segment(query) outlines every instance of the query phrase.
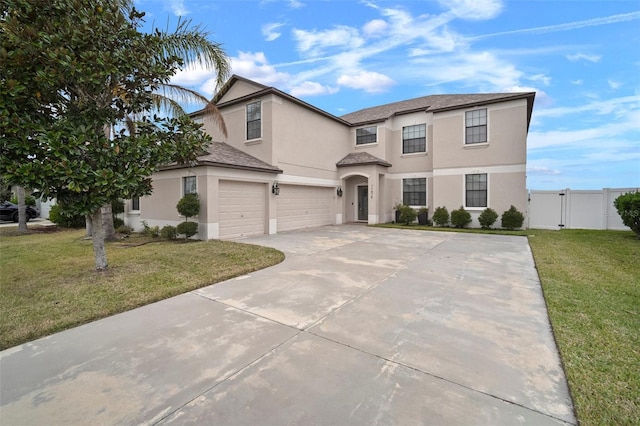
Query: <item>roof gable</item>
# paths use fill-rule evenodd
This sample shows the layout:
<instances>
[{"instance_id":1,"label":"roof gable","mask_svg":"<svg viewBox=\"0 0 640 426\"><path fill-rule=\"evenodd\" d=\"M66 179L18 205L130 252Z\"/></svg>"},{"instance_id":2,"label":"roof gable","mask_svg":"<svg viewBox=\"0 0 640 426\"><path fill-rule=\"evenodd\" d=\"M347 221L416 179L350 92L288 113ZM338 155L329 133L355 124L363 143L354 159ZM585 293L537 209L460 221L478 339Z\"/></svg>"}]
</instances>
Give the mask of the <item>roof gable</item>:
<instances>
[{"instance_id":1,"label":"roof gable","mask_svg":"<svg viewBox=\"0 0 640 426\"><path fill-rule=\"evenodd\" d=\"M237 98L241 98L254 93L259 92L265 89L268 89L268 86L263 85L254 81L238 76L234 74L222 87L214 97L212 101L215 104L227 102Z\"/></svg>"},{"instance_id":2,"label":"roof gable","mask_svg":"<svg viewBox=\"0 0 640 426\"><path fill-rule=\"evenodd\" d=\"M335 164L338 167L356 166L365 165L378 165L391 168L392 164L384 160L370 154L366 152L359 152L357 153L351 153L346 156Z\"/></svg>"}]
</instances>

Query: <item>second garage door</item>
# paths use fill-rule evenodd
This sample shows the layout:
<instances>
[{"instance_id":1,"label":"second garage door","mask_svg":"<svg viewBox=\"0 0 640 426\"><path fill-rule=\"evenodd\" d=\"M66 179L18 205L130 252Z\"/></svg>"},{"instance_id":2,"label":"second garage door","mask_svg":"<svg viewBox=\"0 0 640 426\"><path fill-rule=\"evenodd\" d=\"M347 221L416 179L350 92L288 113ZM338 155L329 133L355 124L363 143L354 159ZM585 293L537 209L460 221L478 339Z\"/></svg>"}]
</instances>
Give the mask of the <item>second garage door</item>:
<instances>
[{"instance_id":1,"label":"second garage door","mask_svg":"<svg viewBox=\"0 0 640 426\"><path fill-rule=\"evenodd\" d=\"M280 193L277 199L277 232L334 224L334 188L287 185L281 185Z\"/></svg>"},{"instance_id":2,"label":"second garage door","mask_svg":"<svg viewBox=\"0 0 640 426\"><path fill-rule=\"evenodd\" d=\"M254 235L260 235L265 233L265 206L266 184L249 182L231 181L220 181L219 186L219 234L220 238L235 238Z\"/></svg>"}]
</instances>

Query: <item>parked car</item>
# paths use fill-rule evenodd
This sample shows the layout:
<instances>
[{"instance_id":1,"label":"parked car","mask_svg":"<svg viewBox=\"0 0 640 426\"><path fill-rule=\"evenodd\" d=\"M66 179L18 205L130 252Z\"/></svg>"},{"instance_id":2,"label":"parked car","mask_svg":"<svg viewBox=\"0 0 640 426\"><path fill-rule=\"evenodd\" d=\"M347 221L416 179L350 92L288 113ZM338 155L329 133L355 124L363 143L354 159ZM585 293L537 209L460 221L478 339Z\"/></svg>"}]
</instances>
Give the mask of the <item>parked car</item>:
<instances>
[{"instance_id":1,"label":"parked car","mask_svg":"<svg viewBox=\"0 0 640 426\"><path fill-rule=\"evenodd\" d=\"M0 220L18 222L18 206L15 204L8 201L3 201L5 202L0 203ZM26 206L26 221L39 216L39 212L35 207L31 206Z\"/></svg>"}]
</instances>

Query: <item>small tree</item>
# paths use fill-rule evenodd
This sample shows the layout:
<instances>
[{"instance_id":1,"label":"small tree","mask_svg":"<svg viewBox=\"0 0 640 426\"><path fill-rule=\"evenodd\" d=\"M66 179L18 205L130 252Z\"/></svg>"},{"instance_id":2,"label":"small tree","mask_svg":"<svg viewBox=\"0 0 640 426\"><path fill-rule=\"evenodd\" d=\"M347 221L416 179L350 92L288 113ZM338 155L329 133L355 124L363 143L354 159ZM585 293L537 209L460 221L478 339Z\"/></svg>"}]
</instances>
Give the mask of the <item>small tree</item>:
<instances>
[{"instance_id":1,"label":"small tree","mask_svg":"<svg viewBox=\"0 0 640 426\"><path fill-rule=\"evenodd\" d=\"M472 220L470 213L465 210L461 205L460 208L451 212L451 223L457 228L465 228Z\"/></svg>"},{"instance_id":2,"label":"small tree","mask_svg":"<svg viewBox=\"0 0 640 426\"><path fill-rule=\"evenodd\" d=\"M507 228L505 229L513 230L522 227L524 220L524 215L520 212L519 212L515 206L511 205L510 209L504 212L501 218L501 224L502 228Z\"/></svg>"},{"instance_id":3,"label":"small tree","mask_svg":"<svg viewBox=\"0 0 640 426\"><path fill-rule=\"evenodd\" d=\"M478 219L480 224L483 229L490 229L491 227L496 221L498 217L498 213L494 210L490 208L486 208L480 215Z\"/></svg>"},{"instance_id":4,"label":"small tree","mask_svg":"<svg viewBox=\"0 0 640 426\"><path fill-rule=\"evenodd\" d=\"M436 225L441 226L446 226L449 222L449 213L446 207L442 206L443 207L437 207L434 212L433 217L433 221Z\"/></svg>"},{"instance_id":5,"label":"small tree","mask_svg":"<svg viewBox=\"0 0 640 426\"><path fill-rule=\"evenodd\" d=\"M198 222L188 222L189 217L193 217L198 215L200 210L200 202L197 193L192 193L190 194L186 194L178 203L176 207L180 215L184 216L186 220L177 226L177 233L185 235L187 239L198 233Z\"/></svg>"},{"instance_id":6,"label":"small tree","mask_svg":"<svg viewBox=\"0 0 640 426\"><path fill-rule=\"evenodd\" d=\"M629 227L638 237L640 240L640 192L635 191L623 194L617 197L614 201L614 205L616 208L618 213L622 219L624 225Z\"/></svg>"},{"instance_id":7,"label":"small tree","mask_svg":"<svg viewBox=\"0 0 640 426\"><path fill-rule=\"evenodd\" d=\"M408 225L416 220L417 216L417 214L416 210L411 207L407 205L403 205L399 207L400 214L399 217L401 223L406 223L404 224Z\"/></svg>"}]
</instances>

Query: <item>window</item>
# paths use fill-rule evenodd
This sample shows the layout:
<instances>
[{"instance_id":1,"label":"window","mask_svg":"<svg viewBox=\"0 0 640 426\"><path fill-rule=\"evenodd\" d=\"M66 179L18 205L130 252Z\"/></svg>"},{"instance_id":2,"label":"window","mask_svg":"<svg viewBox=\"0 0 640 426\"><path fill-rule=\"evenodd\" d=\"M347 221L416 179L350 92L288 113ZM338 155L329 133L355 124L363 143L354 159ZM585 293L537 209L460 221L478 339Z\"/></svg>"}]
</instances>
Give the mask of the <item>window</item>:
<instances>
[{"instance_id":1,"label":"window","mask_svg":"<svg viewBox=\"0 0 640 426\"><path fill-rule=\"evenodd\" d=\"M470 174L465 176L466 181L465 188L466 196L465 207L487 207L487 174Z\"/></svg>"},{"instance_id":2,"label":"window","mask_svg":"<svg viewBox=\"0 0 640 426\"><path fill-rule=\"evenodd\" d=\"M482 143L487 142L487 109L480 109L478 110L469 111L465 113L466 129L466 144Z\"/></svg>"},{"instance_id":3,"label":"window","mask_svg":"<svg viewBox=\"0 0 640 426\"><path fill-rule=\"evenodd\" d=\"M196 176L186 176L188 177L183 177L183 196L189 194L195 193L197 192L196 185Z\"/></svg>"},{"instance_id":4,"label":"window","mask_svg":"<svg viewBox=\"0 0 640 426\"><path fill-rule=\"evenodd\" d=\"M377 142L377 126L372 126L370 127L360 128L356 130L356 145L369 144Z\"/></svg>"},{"instance_id":5,"label":"window","mask_svg":"<svg viewBox=\"0 0 640 426\"><path fill-rule=\"evenodd\" d=\"M131 200L131 209L132 211L136 211L140 210L140 198L138 197L133 197Z\"/></svg>"},{"instance_id":6,"label":"window","mask_svg":"<svg viewBox=\"0 0 640 426\"><path fill-rule=\"evenodd\" d=\"M410 178L408 179L403 179L403 203L407 205L420 206L426 206L426 178Z\"/></svg>"},{"instance_id":7,"label":"window","mask_svg":"<svg viewBox=\"0 0 640 426\"><path fill-rule=\"evenodd\" d=\"M260 101L251 103L246 106L246 118L247 140L255 139L261 137L261 106Z\"/></svg>"},{"instance_id":8,"label":"window","mask_svg":"<svg viewBox=\"0 0 640 426\"><path fill-rule=\"evenodd\" d=\"M417 125L403 127L402 135L403 139L402 152L403 154L419 152L426 152L426 124L421 124Z\"/></svg>"}]
</instances>

